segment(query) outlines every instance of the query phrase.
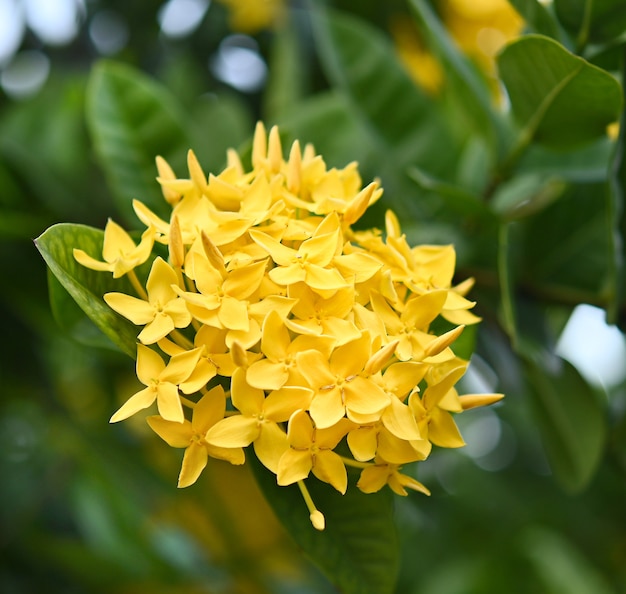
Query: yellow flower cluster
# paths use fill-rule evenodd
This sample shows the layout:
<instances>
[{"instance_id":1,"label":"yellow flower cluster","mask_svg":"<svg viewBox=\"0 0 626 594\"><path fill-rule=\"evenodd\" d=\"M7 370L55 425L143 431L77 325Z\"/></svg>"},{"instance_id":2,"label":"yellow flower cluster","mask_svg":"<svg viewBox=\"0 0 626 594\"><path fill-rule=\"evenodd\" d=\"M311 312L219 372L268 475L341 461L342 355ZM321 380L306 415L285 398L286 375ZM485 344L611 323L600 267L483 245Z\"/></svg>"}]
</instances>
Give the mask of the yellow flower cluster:
<instances>
[{"instance_id":1,"label":"yellow flower cluster","mask_svg":"<svg viewBox=\"0 0 626 594\"><path fill-rule=\"evenodd\" d=\"M433 445L455 448L464 444L451 413L497 401L502 395L458 395L454 387L468 365L450 348L465 326L478 321L466 296L471 280L452 287L456 256L452 246L409 246L393 213L386 213L386 232L353 230L352 226L383 193L375 181L364 188L355 163L342 169L328 168L311 146L294 142L285 161L277 129L257 125L253 142L251 171L246 171L237 153L229 150L227 167L218 175L205 175L192 151L188 157L189 179L178 179L164 160L156 158L164 197L172 207L170 220L163 220L138 201L133 202L136 214L147 227L138 246L117 224L110 221L105 230L102 262L77 249L74 258L87 267L130 277L137 294L109 293L103 297L111 308L141 328L138 334L137 377L146 387L131 397L110 419L115 423L157 403L158 415L148 417L149 426L171 446L186 449L179 481L181 487L195 483L210 456L237 464L244 463L244 448L251 444L260 462L277 476L278 485L299 484L316 528L324 528L324 516L315 508L304 482L311 473L344 494L348 484L347 465L361 470L356 487L369 494L387 485L403 496L407 488L429 493L420 482L400 472L402 465L426 459ZM152 264L144 289L134 269L152 257ZM441 315L452 329L439 336L430 330L431 323ZM168 259L152 256L154 243L167 245Z\"/></svg>"}]
</instances>

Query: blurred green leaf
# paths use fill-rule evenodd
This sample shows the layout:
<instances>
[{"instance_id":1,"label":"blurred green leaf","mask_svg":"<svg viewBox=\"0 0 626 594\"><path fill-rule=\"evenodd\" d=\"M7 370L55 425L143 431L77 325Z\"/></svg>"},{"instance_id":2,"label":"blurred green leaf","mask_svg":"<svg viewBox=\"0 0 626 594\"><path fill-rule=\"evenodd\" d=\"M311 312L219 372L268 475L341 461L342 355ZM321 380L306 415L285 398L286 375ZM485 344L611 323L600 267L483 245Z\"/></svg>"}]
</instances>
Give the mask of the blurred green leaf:
<instances>
[{"instance_id":1,"label":"blurred green leaf","mask_svg":"<svg viewBox=\"0 0 626 594\"><path fill-rule=\"evenodd\" d=\"M511 4L524 19L527 25L531 27L533 32L541 34L560 40L561 34L556 20L548 8L538 0L510 0Z\"/></svg>"},{"instance_id":2,"label":"blurred green leaf","mask_svg":"<svg viewBox=\"0 0 626 594\"><path fill-rule=\"evenodd\" d=\"M350 109L350 104L343 94L331 91L308 97L300 103L299 109L281 115L278 120L281 129L293 140L298 139L302 145L312 143L328 165L335 167L343 167L352 161L357 161L362 175L368 167L368 163L372 158L372 151L368 141L368 134ZM333 130L334 134L328 134L328 130Z\"/></svg>"},{"instance_id":3,"label":"blurred green leaf","mask_svg":"<svg viewBox=\"0 0 626 594\"><path fill-rule=\"evenodd\" d=\"M603 184L571 185L560 198L533 216L524 220L524 239L518 273L527 289L539 297L572 305L583 302L604 306L613 296L614 285L613 272L610 262L612 257L610 222L607 185Z\"/></svg>"},{"instance_id":4,"label":"blurred green leaf","mask_svg":"<svg viewBox=\"0 0 626 594\"><path fill-rule=\"evenodd\" d=\"M84 312L52 272L48 268L48 286L50 305L54 318L58 325L75 341L86 346L101 348L117 348L111 341Z\"/></svg>"},{"instance_id":5,"label":"blurred green leaf","mask_svg":"<svg viewBox=\"0 0 626 594\"><path fill-rule=\"evenodd\" d=\"M228 148L236 148L248 139L253 126L252 119L244 104L235 97L224 93L220 95L202 96L198 98L188 119L193 125L189 135L189 146L174 157L172 162L180 162L181 158L186 156L188 147L193 150L206 173L218 173L225 167ZM188 176L186 162L183 169L175 171L180 178Z\"/></svg>"},{"instance_id":6,"label":"blurred green leaf","mask_svg":"<svg viewBox=\"0 0 626 594\"><path fill-rule=\"evenodd\" d=\"M500 75L509 95L514 116L522 127L520 145L525 148L529 142L534 141L553 147L569 148L573 145L590 141L605 135L607 125L618 119L622 102L622 93L618 81L608 73L590 64L581 58L570 53L556 41L539 35L528 35L510 43L498 57L498 64Z\"/></svg>"},{"instance_id":7,"label":"blurred green leaf","mask_svg":"<svg viewBox=\"0 0 626 594\"><path fill-rule=\"evenodd\" d=\"M277 123L283 114L298 108L303 97L304 84L306 72L303 66L303 50L297 37L298 31L294 23L289 22L276 31L271 50L269 69L269 77L264 96L264 119L270 123Z\"/></svg>"},{"instance_id":8,"label":"blurred green leaf","mask_svg":"<svg viewBox=\"0 0 626 594\"><path fill-rule=\"evenodd\" d=\"M311 524L306 506L297 485L279 487L274 476L250 456L250 461L259 485L268 501L293 538L344 594L391 594L394 590L398 572L399 546L394 519L392 494L388 488L373 494L364 494L351 483L343 496L329 485L314 478L305 481L317 508L325 515L326 527L324 531L316 531Z\"/></svg>"},{"instance_id":9,"label":"blurred green leaf","mask_svg":"<svg viewBox=\"0 0 626 594\"><path fill-rule=\"evenodd\" d=\"M449 131L435 103L414 84L401 64L389 40L370 24L347 15L319 10L316 14L314 25L319 51L326 74L334 86L346 93L371 136L370 142L382 160L399 168L412 162L430 172L444 171L449 159L454 159L453 141Z\"/></svg>"},{"instance_id":10,"label":"blurred green leaf","mask_svg":"<svg viewBox=\"0 0 626 594\"><path fill-rule=\"evenodd\" d=\"M98 158L105 172L119 209L125 220L135 221L131 203L134 198L140 200L158 214L165 214L168 206L155 179L158 175L154 158L159 155L166 159L175 170L182 170L188 150L191 146L186 129L184 114L170 94L150 77L124 64L107 61L96 64L89 82L87 101L87 119Z\"/></svg>"},{"instance_id":11,"label":"blurred green leaf","mask_svg":"<svg viewBox=\"0 0 626 594\"><path fill-rule=\"evenodd\" d=\"M558 18L565 28L576 38L578 46L582 47L589 41L598 43L609 42L626 32L626 15L623 0L554 0L554 5Z\"/></svg>"},{"instance_id":12,"label":"blurred green leaf","mask_svg":"<svg viewBox=\"0 0 626 594\"><path fill-rule=\"evenodd\" d=\"M570 540L557 532L535 526L531 526L522 533L520 540L525 553L532 563L536 572L541 577L543 594L560 594L564 592L571 594L615 594L615 590L611 587L605 578L590 561L573 546Z\"/></svg>"},{"instance_id":13,"label":"blurred green leaf","mask_svg":"<svg viewBox=\"0 0 626 594\"><path fill-rule=\"evenodd\" d=\"M80 248L97 259L101 256L104 232L83 225L67 224L58 224L51 227L35 240L36 245L53 274L87 315L106 336L124 352L134 358L136 354L137 330L135 326L111 310L101 297L106 293L112 291L120 291L132 294L130 283L124 279L113 280L112 275L87 269L76 262L73 256L73 248ZM64 300L60 299L52 308L63 318L65 314ZM75 312L70 308L67 313L70 325L76 321Z\"/></svg>"},{"instance_id":14,"label":"blurred green leaf","mask_svg":"<svg viewBox=\"0 0 626 594\"><path fill-rule=\"evenodd\" d=\"M605 407L600 398L570 363L540 348L536 348L526 341L522 348L526 374L529 381L532 408L550 464L558 482L568 491L580 491L588 485L599 463L605 446L606 434Z\"/></svg>"},{"instance_id":15,"label":"blurred green leaf","mask_svg":"<svg viewBox=\"0 0 626 594\"><path fill-rule=\"evenodd\" d=\"M563 192L565 188L565 182L559 179L535 173L530 173L525 175L519 175L508 181L501 184L495 192L491 201L492 208L505 219L510 220L527 217L543 209L556 200Z\"/></svg>"},{"instance_id":16,"label":"blurred green leaf","mask_svg":"<svg viewBox=\"0 0 626 594\"><path fill-rule=\"evenodd\" d=\"M471 62L456 46L443 25L435 14L430 4L423 0L411 0L410 3L420 30L432 50L438 57L444 68L446 80L450 96L455 99L458 108L463 111L465 116L463 128L487 139L492 151L496 149L499 141L499 125L495 111L492 107L492 101L490 91L484 78L480 76Z\"/></svg>"},{"instance_id":17,"label":"blurred green leaf","mask_svg":"<svg viewBox=\"0 0 626 594\"><path fill-rule=\"evenodd\" d=\"M541 174L558 177L567 181L585 183L601 182L607 179L607 173L615 146L614 142L607 137L603 137L594 142L565 152L538 145L531 146L519 164L517 174Z\"/></svg>"}]
</instances>

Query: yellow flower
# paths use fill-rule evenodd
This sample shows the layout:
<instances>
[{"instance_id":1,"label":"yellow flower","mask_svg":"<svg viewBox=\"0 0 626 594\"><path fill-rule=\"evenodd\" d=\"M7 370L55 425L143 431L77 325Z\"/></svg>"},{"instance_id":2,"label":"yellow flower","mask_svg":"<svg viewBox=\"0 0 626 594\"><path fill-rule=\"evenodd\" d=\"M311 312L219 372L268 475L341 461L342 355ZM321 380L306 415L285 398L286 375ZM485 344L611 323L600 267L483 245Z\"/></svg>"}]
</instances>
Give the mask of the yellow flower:
<instances>
[{"instance_id":1,"label":"yellow flower","mask_svg":"<svg viewBox=\"0 0 626 594\"><path fill-rule=\"evenodd\" d=\"M274 26L281 19L284 9L284 0L218 0L229 9L229 21L232 29L239 32L253 34L261 30Z\"/></svg>"},{"instance_id":2,"label":"yellow flower","mask_svg":"<svg viewBox=\"0 0 626 594\"><path fill-rule=\"evenodd\" d=\"M205 386L217 375L228 377L232 375L236 368L231 355L225 341L227 331L209 326L202 326L197 332L194 338L194 346L199 349L200 355L196 366L187 379L178 386L184 394L192 394L199 391ZM165 353L171 356L186 352L186 349L167 339L161 339L157 344Z\"/></svg>"},{"instance_id":3,"label":"yellow flower","mask_svg":"<svg viewBox=\"0 0 626 594\"><path fill-rule=\"evenodd\" d=\"M207 433L206 439L209 444L227 448L245 447L253 443L255 452L260 461L273 472L277 472L279 459L288 446L287 436L278 423L286 422L294 411L308 406L312 391L299 387L288 387L272 392L265 398L263 390L251 387L245 381L245 374L235 373L232 378L231 391L232 405L242 414L228 417L216 423Z\"/></svg>"},{"instance_id":4,"label":"yellow flower","mask_svg":"<svg viewBox=\"0 0 626 594\"><path fill-rule=\"evenodd\" d=\"M297 354L309 350L314 350L320 353L326 360L330 355L335 342L331 337L305 336L299 336L292 341L288 331L280 315L276 311L272 311L265 317L261 346L261 351L266 357L252 363L248 368L246 375L247 382L254 387L267 390L276 390L282 388L285 384L298 385L305 383L298 369L296 358Z\"/></svg>"},{"instance_id":5,"label":"yellow flower","mask_svg":"<svg viewBox=\"0 0 626 594\"><path fill-rule=\"evenodd\" d=\"M409 399L409 406L412 410L418 423L420 434L434 444L442 447L451 448L462 447L465 443L451 414L439 406L441 401L465 372L466 366L464 365L453 369L438 382L428 386L421 399L417 393L412 394Z\"/></svg>"},{"instance_id":6,"label":"yellow flower","mask_svg":"<svg viewBox=\"0 0 626 594\"><path fill-rule=\"evenodd\" d=\"M360 337L361 333L355 324L348 317L352 312L355 301L355 291L351 288L339 289L332 297L325 299L313 291L303 283L296 283L288 287L288 295L296 301L292 309L293 317L284 321L288 328L297 333L332 337L338 346Z\"/></svg>"},{"instance_id":7,"label":"yellow flower","mask_svg":"<svg viewBox=\"0 0 626 594\"><path fill-rule=\"evenodd\" d=\"M186 380L195 367L199 356L199 350L197 349L172 356L167 365L159 355L149 347L138 344L136 369L138 378L146 387L132 396L111 418L110 422L117 422L125 419L139 411L148 407L156 400L159 413L165 420L181 423L185 420L178 390L179 384Z\"/></svg>"},{"instance_id":8,"label":"yellow flower","mask_svg":"<svg viewBox=\"0 0 626 594\"><path fill-rule=\"evenodd\" d=\"M426 495L430 495L430 491L421 483L415 479L399 472L400 466L393 464L378 463L364 469L357 484L358 489L366 493L371 493L379 491L387 483L393 491L399 495L404 496L408 496L407 488L420 492Z\"/></svg>"},{"instance_id":9,"label":"yellow flower","mask_svg":"<svg viewBox=\"0 0 626 594\"><path fill-rule=\"evenodd\" d=\"M309 411L318 428L322 429L336 425L345 414L357 422L365 419L378 418L389 403L389 397L371 378L366 370L368 361L372 355L371 338L368 332L363 332L361 337L336 348L328 359L321 352L313 350L302 352L297 355L298 368L314 392Z\"/></svg>"},{"instance_id":10,"label":"yellow flower","mask_svg":"<svg viewBox=\"0 0 626 594\"><path fill-rule=\"evenodd\" d=\"M302 149L296 140L285 160L277 127L268 132L260 122L254 133L250 171L234 151L228 151L226 168L218 174L205 173L192 150L187 155L188 177L179 178L162 158L157 159L160 186L172 212L163 220L137 200L132 206L148 229L138 247L113 222L106 225L103 263L76 252L79 263L120 274L127 269L137 296L109 292L103 297L110 307L138 326L137 376L146 387L132 396L111 418L114 423L156 403L159 415L149 417L149 425L172 447L186 448L178 486L193 484L211 456L239 464L244 463L244 448L251 446L262 464L277 476L278 485L298 484L316 530L325 528L324 515L315 507L304 481L311 473L344 494L348 486L346 465L362 469L358 489L372 493L386 485L403 496L407 489L428 492L422 484L400 472L401 465L426 459L434 445L454 448L464 444L451 414L497 401L502 395L459 395L454 387L468 365L454 353L454 342L466 324L478 322L467 296L472 280L452 286L456 260L453 246L410 246L394 214L387 211L384 230L354 231L352 226L383 193L376 181L364 187L356 163L329 169L310 144ZM131 268L143 258L154 257L144 291ZM435 322L442 318L454 324L450 331L437 335ZM152 254L154 241L163 245L168 261Z\"/></svg>"},{"instance_id":11,"label":"yellow flower","mask_svg":"<svg viewBox=\"0 0 626 594\"><path fill-rule=\"evenodd\" d=\"M345 466L340 456L333 451L352 425L346 418L342 419L334 426L324 429L318 429L305 411L301 410L295 412L289 420L288 431L289 448L284 453L280 459L278 467L278 484L284 486L303 480L312 472L320 480L330 484L341 493L345 493L347 486L347 474Z\"/></svg>"},{"instance_id":12,"label":"yellow flower","mask_svg":"<svg viewBox=\"0 0 626 594\"><path fill-rule=\"evenodd\" d=\"M189 312L200 322L219 328L225 328L229 330L240 330L245 332L249 331L248 299L259 287L264 275L266 265L265 261L256 262L228 272L224 269L223 275L211 264L207 258L196 258L194 273L196 286L200 293L186 292L176 287L176 292L186 301Z\"/></svg>"},{"instance_id":13,"label":"yellow flower","mask_svg":"<svg viewBox=\"0 0 626 594\"><path fill-rule=\"evenodd\" d=\"M170 421L158 416L149 416L147 421L151 428L165 441L173 448L185 448L182 466L178 481L178 487L183 488L195 483L207 463L209 456L239 465L245 463L244 451L240 448L222 448L209 444L205 438L207 431L217 422L224 417L226 400L223 388L218 385L204 395L194 406L191 422L186 419L181 423Z\"/></svg>"},{"instance_id":14,"label":"yellow flower","mask_svg":"<svg viewBox=\"0 0 626 594\"><path fill-rule=\"evenodd\" d=\"M250 230L249 235L255 242L266 250L276 265L269 273L270 279L279 285L291 285L299 282L303 282L323 297L330 297L339 289L348 285L337 269L329 267L339 247L340 231L338 218L335 224L331 225L331 230L327 231L328 224L321 223L311 238L304 241L297 250L284 245L279 241L267 234L256 230Z\"/></svg>"},{"instance_id":15,"label":"yellow flower","mask_svg":"<svg viewBox=\"0 0 626 594\"><path fill-rule=\"evenodd\" d=\"M128 233L115 222L109 219L104 229L103 254L104 262L99 261L90 256L80 249L73 249L74 258L82 265L93 270L112 272L115 279L120 277L147 261L151 253L154 241L155 231L152 227L148 227L142 235L140 242L137 246Z\"/></svg>"},{"instance_id":16,"label":"yellow flower","mask_svg":"<svg viewBox=\"0 0 626 594\"><path fill-rule=\"evenodd\" d=\"M121 293L108 293L104 295L104 299L109 306L135 324L145 326L138 336L139 340L145 344L153 344L166 336L176 328L185 328L191 323L191 316L184 302L171 287L178 284L178 279L174 270L161 258L157 257L153 263L147 282L147 301Z\"/></svg>"}]
</instances>

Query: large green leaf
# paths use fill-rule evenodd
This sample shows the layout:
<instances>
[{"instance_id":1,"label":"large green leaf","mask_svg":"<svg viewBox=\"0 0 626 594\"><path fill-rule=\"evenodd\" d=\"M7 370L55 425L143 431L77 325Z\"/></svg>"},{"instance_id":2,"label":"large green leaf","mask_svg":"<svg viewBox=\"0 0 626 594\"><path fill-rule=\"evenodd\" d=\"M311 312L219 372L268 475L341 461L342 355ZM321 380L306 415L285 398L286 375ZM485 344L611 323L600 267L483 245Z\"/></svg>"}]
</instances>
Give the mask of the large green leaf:
<instances>
[{"instance_id":1,"label":"large green leaf","mask_svg":"<svg viewBox=\"0 0 626 594\"><path fill-rule=\"evenodd\" d=\"M572 54L554 40L538 35L527 35L509 44L498 57L498 68L510 98L513 114L522 128L520 144L523 149L531 140L555 147L569 148L573 145L597 139L605 134L607 125L618 119L622 102L621 88L617 80L608 73L590 64L583 59Z\"/></svg>"},{"instance_id":2,"label":"large green leaf","mask_svg":"<svg viewBox=\"0 0 626 594\"><path fill-rule=\"evenodd\" d=\"M605 410L599 397L570 363L553 355L537 351L533 357L525 357L525 365L527 377L530 383L530 393L535 416L549 461L556 478L563 487L571 491L578 491L586 486L594 474L604 449L606 434Z\"/></svg>"},{"instance_id":3,"label":"large green leaf","mask_svg":"<svg viewBox=\"0 0 626 594\"><path fill-rule=\"evenodd\" d=\"M584 488L592 477L600 460L604 447L606 434L605 411L603 402L575 368L570 363L554 354L554 340L545 307L536 300L530 301L522 299L516 274L519 269L518 260L524 247L520 226L510 223L502 225L499 249L499 273L500 277L503 325L511 341L511 345L523 365L528 384L534 416L551 466L556 478L564 488L574 491Z\"/></svg>"},{"instance_id":4,"label":"large green leaf","mask_svg":"<svg viewBox=\"0 0 626 594\"><path fill-rule=\"evenodd\" d=\"M138 199L163 216L167 211L167 205L155 180L157 173L154 157L161 155L177 170L183 170L187 151L191 147L185 127L185 118L176 102L166 89L144 74L128 66L104 60L94 68L89 84L87 102L87 119L93 139L96 152L118 204L119 210L127 221L135 220L132 214L131 200Z\"/></svg>"},{"instance_id":5,"label":"large green leaf","mask_svg":"<svg viewBox=\"0 0 626 594\"><path fill-rule=\"evenodd\" d=\"M136 356L137 327L114 312L101 298L107 292L120 291L132 294L130 283L124 279L114 280L109 273L90 270L77 263L73 256L73 248L79 248L96 258L101 257L104 232L87 226L72 224L58 224L51 227L35 240L36 245L53 274L85 313L106 336L124 352L132 357ZM57 316L64 317L66 322L74 326L78 321L70 305L60 295L53 307Z\"/></svg>"},{"instance_id":6,"label":"large green leaf","mask_svg":"<svg viewBox=\"0 0 626 594\"><path fill-rule=\"evenodd\" d=\"M297 486L279 487L274 476L250 455L249 459L260 487L275 512L296 542L327 575L343 594L391 594L394 590L398 572L399 554L399 544L394 521L393 497L389 489L372 494L363 494L351 480L346 494L342 495L328 485L312 477L306 484L317 507L325 515L326 525L324 532L313 529L303 498Z\"/></svg>"},{"instance_id":7,"label":"large green leaf","mask_svg":"<svg viewBox=\"0 0 626 594\"><path fill-rule=\"evenodd\" d=\"M377 29L368 23L347 15L319 10L314 20L316 37L320 54L325 71L332 84L346 93L358 115L362 118L370 134L373 147L379 152L381 161L392 162L396 167L414 163L431 172L444 172L454 158L450 133L435 103L413 83L387 38Z\"/></svg>"},{"instance_id":8,"label":"large green leaf","mask_svg":"<svg viewBox=\"0 0 626 594\"><path fill-rule=\"evenodd\" d=\"M623 0L554 0L554 4L558 18L566 29L576 37L579 47L584 46L589 40L596 43L609 42L626 32L626 13Z\"/></svg>"},{"instance_id":9,"label":"large green leaf","mask_svg":"<svg viewBox=\"0 0 626 594\"><path fill-rule=\"evenodd\" d=\"M466 119L464 128L469 130L488 139L493 150L498 139L499 128L495 112L492 108L491 94L484 78L479 75L470 61L457 47L450 37L445 28L436 16L430 4L423 0L411 0L410 4L413 10L421 33L432 50L438 57L445 70L446 82L451 95L458 107L464 114Z\"/></svg>"},{"instance_id":10,"label":"large green leaf","mask_svg":"<svg viewBox=\"0 0 626 594\"><path fill-rule=\"evenodd\" d=\"M527 25L531 27L535 33L542 34L557 39L561 37L558 25L555 18L548 8L539 0L510 0L511 4L524 19Z\"/></svg>"}]
</instances>

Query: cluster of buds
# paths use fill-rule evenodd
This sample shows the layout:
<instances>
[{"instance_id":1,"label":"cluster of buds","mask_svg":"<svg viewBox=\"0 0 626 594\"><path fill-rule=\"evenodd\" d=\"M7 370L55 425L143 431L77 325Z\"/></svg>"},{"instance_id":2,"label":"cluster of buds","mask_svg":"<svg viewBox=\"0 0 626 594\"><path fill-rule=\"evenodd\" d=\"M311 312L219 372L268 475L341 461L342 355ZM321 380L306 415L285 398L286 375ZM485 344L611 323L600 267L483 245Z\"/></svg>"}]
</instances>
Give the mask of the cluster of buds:
<instances>
[{"instance_id":1,"label":"cluster of buds","mask_svg":"<svg viewBox=\"0 0 626 594\"><path fill-rule=\"evenodd\" d=\"M137 200L132 205L146 229L137 245L123 229L110 220L105 229L102 261L75 249L75 259L88 268L112 272L116 278L127 274L137 294L107 293L103 298L111 308L139 327L136 371L145 388L132 396L110 419L115 423L157 403L158 414L147 418L148 425L172 447L185 448L179 486L194 484L211 456L235 464L244 464L246 447L252 445L260 462L276 476L279 485L299 484L316 528L324 528L324 518L312 501L304 481L312 474L344 494L348 486L347 465L361 470L356 487L369 494L387 485L403 496L407 488L429 493L414 477L401 473L401 466L427 458L433 446L458 447L464 443L451 414L497 401L501 394L459 396L454 386L467 369L467 362L455 355L451 347L466 325L478 322L465 295L472 286L471 279L452 287L456 256L452 246L409 246L394 214L387 211L384 234L378 230L358 231L352 227L383 192L376 181L363 188L356 164L330 169L312 147L294 142L285 161L277 129L256 125L249 172L235 151L229 150L227 167L218 175L206 176L192 151L188 155L189 178L179 179L164 160L157 157L158 181L172 210L169 220L163 220ZM144 287L135 269L148 260L152 264ZM438 336L431 330L432 322L443 317L450 329ZM167 261L154 253L159 243L167 247Z\"/></svg>"}]
</instances>

